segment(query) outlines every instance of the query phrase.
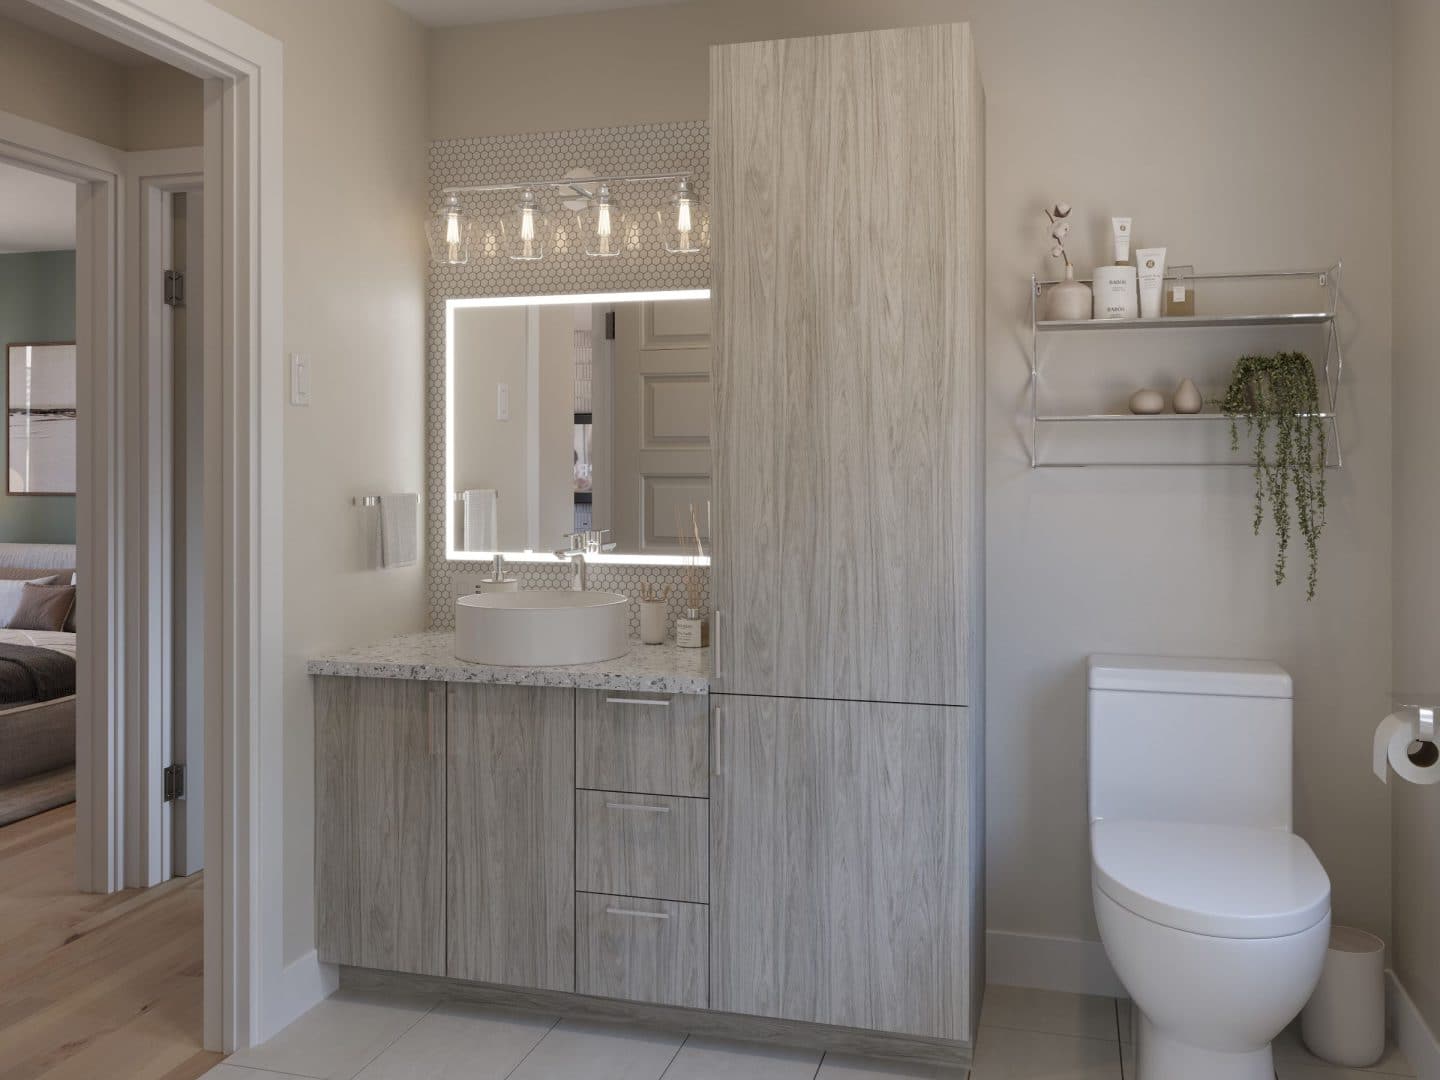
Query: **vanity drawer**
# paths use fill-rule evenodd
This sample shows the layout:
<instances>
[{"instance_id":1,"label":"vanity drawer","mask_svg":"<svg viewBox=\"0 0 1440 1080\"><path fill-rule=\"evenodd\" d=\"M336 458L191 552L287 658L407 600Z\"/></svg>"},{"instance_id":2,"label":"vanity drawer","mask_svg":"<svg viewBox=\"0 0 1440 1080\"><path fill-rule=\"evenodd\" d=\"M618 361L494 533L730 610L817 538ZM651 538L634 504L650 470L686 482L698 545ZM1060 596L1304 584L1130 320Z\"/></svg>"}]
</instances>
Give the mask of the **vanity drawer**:
<instances>
[{"instance_id":1,"label":"vanity drawer","mask_svg":"<svg viewBox=\"0 0 1440 1080\"><path fill-rule=\"evenodd\" d=\"M703 694L665 694L582 690L577 692L576 733L576 781L578 787L696 797L708 797L708 696Z\"/></svg>"},{"instance_id":2,"label":"vanity drawer","mask_svg":"<svg viewBox=\"0 0 1440 1080\"><path fill-rule=\"evenodd\" d=\"M576 793L577 890L705 903L708 899L708 849L709 801L704 799L582 790Z\"/></svg>"},{"instance_id":3,"label":"vanity drawer","mask_svg":"<svg viewBox=\"0 0 1440 1080\"><path fill-rule=\"evenodd\" d=\"M698 904L581 893L576 896L577 993L702 1009L708 1005L708 906Z\"/></svg>"}]
</instances>

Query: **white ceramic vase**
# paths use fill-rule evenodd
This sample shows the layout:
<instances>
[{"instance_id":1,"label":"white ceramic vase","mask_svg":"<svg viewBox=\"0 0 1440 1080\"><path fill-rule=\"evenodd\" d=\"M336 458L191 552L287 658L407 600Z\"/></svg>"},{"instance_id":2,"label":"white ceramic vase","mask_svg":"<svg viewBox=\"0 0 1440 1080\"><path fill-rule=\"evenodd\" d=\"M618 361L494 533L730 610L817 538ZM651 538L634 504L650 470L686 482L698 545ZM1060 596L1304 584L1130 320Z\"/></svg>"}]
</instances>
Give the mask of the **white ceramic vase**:
<instances>
[{"instance_id":1,"label":"white ceramic vase","mask_svg":"<svg viewBox=\"0 0 1440 1080\"><path fill-rule=\"evenodd\" d=\"M1065 280L1049 289L1047 304L1046 318L1052 321L1067 321L1088 320L1092 317L1093 297L1090 287L1081 282L1075 281L1073 266L1067 266Z\"/></svg>"},{"instance_id":2,"label":"white ceramic vase","mask_svg":"<svg viewBox=\"0 0 1440 1080\"><path fill-rule=\"evenodd\" d=\"M1203 402L1201 393L1191 379L1185 378L1178 386L1173 397L1173 404L1174 412L1178 414L1198 414L1202 410Z\"/></svg>"}]
</instances>

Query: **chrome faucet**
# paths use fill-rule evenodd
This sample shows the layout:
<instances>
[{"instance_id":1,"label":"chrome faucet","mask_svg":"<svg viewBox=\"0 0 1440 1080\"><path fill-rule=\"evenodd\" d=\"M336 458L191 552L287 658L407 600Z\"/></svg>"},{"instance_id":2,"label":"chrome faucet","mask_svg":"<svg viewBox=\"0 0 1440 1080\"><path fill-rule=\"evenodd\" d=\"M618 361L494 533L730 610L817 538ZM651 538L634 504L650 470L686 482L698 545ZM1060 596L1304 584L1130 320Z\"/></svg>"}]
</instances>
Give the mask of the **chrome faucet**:
<instances>
[{"instance_id":1,"label":"chrome faucet","mask_svg":"<svg viewBox=\"0 0 1440 1080\"><path fill-rule=\"evenodd\" d=\"M554 552L556 558L570 562L577 570L571 587L573 591L583 591L587 590L588 580L587 566L583 550L572 549L561 549Z\"/></svg>"}]
</instances>

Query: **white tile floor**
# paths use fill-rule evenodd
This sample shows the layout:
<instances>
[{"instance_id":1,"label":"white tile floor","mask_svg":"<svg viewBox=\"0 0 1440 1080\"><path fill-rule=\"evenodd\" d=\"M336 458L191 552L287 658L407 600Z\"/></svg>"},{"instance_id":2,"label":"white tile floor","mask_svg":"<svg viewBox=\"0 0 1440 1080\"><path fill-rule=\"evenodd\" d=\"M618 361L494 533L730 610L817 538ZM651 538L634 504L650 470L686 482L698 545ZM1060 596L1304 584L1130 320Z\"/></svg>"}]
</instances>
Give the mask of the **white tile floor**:
<instances>
[{"instance_id":1,"label":"white tile floor","mask_svg":"<svg viewBox=\"0 0 1440 1080\"><path fill-rule=\"evenodd\" d=\"M401 996L341 992L316 1007L266 1044L234 1056L208 1073L205 1080L659 1080L938 1080L965 1080L963 1072L804 1051L770 1049L697 1037L650 1032ZM1129 1003L1109 999L994 986L987 989L971 1080L1136 1080ZM1415 1075L1396 1049L1371 1070L1347 1070L1328 1066L1307 1054L1293 1026L1275 1044L1278 1080L1374 1080Z\"/></svg>"}]
</instances>

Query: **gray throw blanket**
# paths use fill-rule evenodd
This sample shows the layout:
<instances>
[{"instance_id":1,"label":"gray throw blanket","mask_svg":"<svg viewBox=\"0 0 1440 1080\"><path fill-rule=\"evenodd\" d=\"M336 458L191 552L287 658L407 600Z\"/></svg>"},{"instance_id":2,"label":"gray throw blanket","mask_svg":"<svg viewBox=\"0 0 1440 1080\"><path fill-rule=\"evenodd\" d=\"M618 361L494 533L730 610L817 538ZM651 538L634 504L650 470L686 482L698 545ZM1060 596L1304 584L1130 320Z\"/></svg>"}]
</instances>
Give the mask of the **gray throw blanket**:
<instances>
[{"instance_id":1,"label":"gray throw blanket","mask_svg":"<svg viewBox=\"0 0 1440 1080\"><path fill-rule=\"evenodd\" d=\"M75 693L75 662L72 656L48 649L25 645L0 643L0 707L52 700Z\"/></svg>"}]
</instances>

